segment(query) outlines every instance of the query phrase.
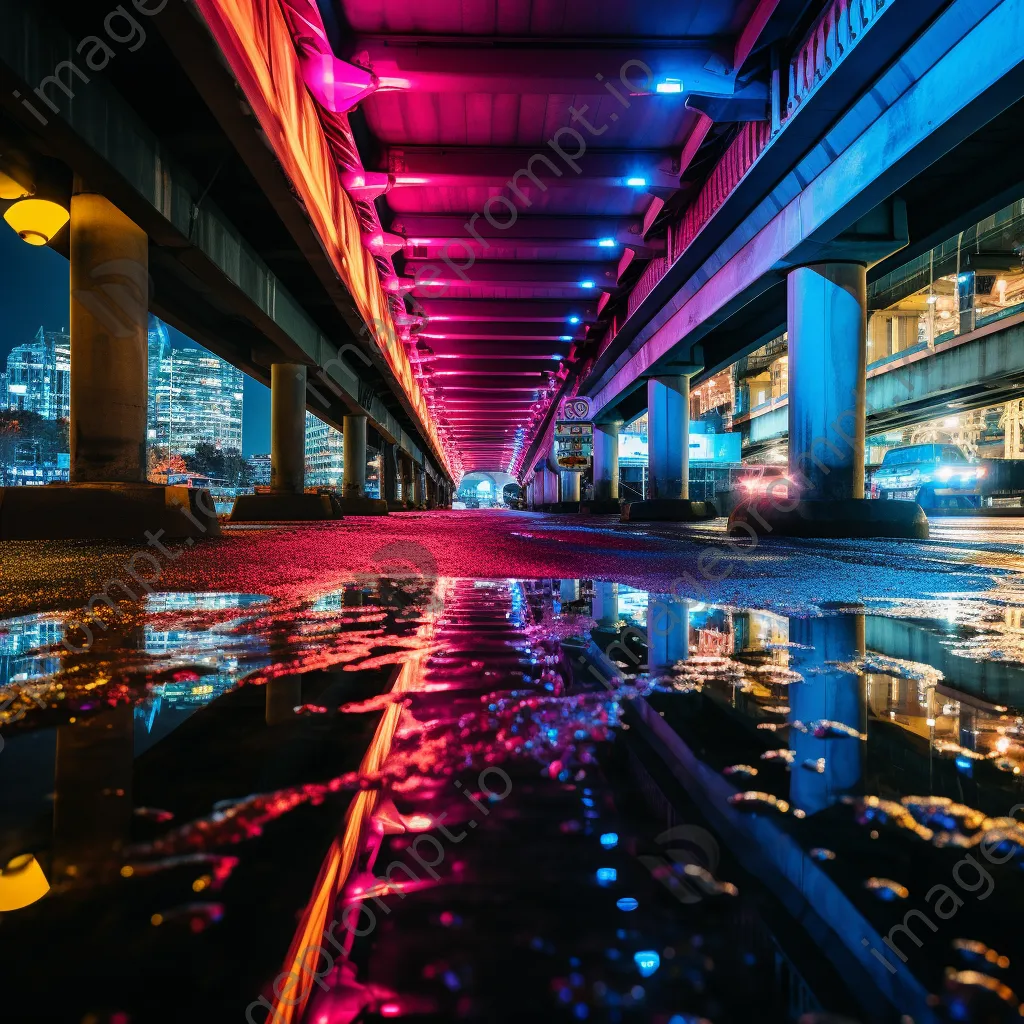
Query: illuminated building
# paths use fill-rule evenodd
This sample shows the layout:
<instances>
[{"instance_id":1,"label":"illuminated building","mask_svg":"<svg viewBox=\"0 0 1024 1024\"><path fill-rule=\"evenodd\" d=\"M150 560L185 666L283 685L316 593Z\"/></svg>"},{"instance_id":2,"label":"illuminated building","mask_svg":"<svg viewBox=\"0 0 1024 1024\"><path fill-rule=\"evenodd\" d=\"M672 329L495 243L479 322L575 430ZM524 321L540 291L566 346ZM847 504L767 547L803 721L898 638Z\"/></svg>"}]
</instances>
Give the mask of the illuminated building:
<instances>
[{"instance_id":1,"label":"illuminated building","mask_svg":"<svg viewBox=\"0 0 1024 1024\"><path fill-rule=\"evenodd\" d=\"M204 443L212 444L220 449L242 451L243 374L223 360L200 348L171 349L169 383L169 411L170 415L168 449L172 455L193 455L197 445Z\"/></svg>"},{"instance_id":2,"label":"illuminated building","mask_svg":"<svg viewBox=\"0 0 1024 1024\"><path fill-rule=\"evenodd\" d=\"M305 439L306 481L309 486L341 487L343 468L343 444L342 433L311 414L307 412Z\"/></svg>"},{"instance_id":3,"label":"illuminated building","mask_svg":"<svg viewBox=\"0 0 1024 1024\"><path fill-rule=\"evenodd\" d=\"M152 314L149 319L148 338L148 391L147 436L150 447L169 449L171 415L170 411L171 346L166 326Z\"/></svg>"},{"instance_id":4,"label":"illuminated building","mask_svg":"<svg viewBox=\"0 0 1024 1024\"><path fill-rule=\"evenodd\" d=\"M253 486L269 486L271 479L271 458L270 454L259 454L251 456L247 460L251 476L251 482Z\"/></svg>"},{"instance_id":5,"label":"illuminated building","mask_svg":"<svg viewBox=\"0 0 1024 1024\"><path fill-rule=\"evenodd\" d=\"M6 391L3 397L6 408L16 411L31 411L48 420L68 419L69 414L70 392L70 338L66 333L46 331L41 326L32 341L13 349L7 358Z\"/></svg>"}]
</instances>

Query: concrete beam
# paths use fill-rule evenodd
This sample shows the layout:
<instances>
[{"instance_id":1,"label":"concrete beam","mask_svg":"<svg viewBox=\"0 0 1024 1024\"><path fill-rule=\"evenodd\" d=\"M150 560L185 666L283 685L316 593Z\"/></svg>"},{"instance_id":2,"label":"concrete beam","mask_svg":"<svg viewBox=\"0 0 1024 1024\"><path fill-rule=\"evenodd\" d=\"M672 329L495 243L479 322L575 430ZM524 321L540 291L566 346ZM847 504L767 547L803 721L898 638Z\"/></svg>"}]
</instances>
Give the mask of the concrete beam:
<instances>
[{"instance_id":1,"label":"concrete beam","mask_svg":"<svg viewBox=\"0 0 1024 1024\"><path fill-rule=\"evenodd\" d=\"M570 316L579 316L583 323L594 323L598 318L597 303L589 298L539 299L535 300L527 299L513 303L503 300L481 299L435 299L424 297L417 301L428 319L428 327L439 326L441 322L555 323L567 323Z\"/></svg>"},{"instance_id":2,"label":"concrete beam","mask_svg":"<svg viewBox=\"0 0 1024 1024\"><path fill-rule=\"evenodd\" d=\"M425 297L445 286L473 290L475 286L504 285L539 289L550 288L573 289L583 297L597 290L614 290L616 286L616 269L614 264L569 263L502 263L495 261L479 262L464 272L465 279L443 265L415 260L406 261L405 275L401 280L403 288L414 288L417 295L422 293Z\"/></svg>"},{"instance_id":3,"label":"concrete beam","mask_svg":"<svg viewBox=\"0 0 1024 1024\"><path fill-rule=\"evenodd\" d=\"M580 101L588 97L606 97L605 80L630 98L631 103L639 94L658 102L679 97L655 97L656 82L669 77L681 82L687 94L732 95L734 80L733 53L729 45L718 48L701 41L674 40L671 48L640 47L621 50L580 46L559 49L556 60L548 47L492 46L478 40L471 46L418 39L406 42L365 36L355 38L346 49L346 59L371 68L380 80L381 91L412 91L420 94L444 92L570 96ZM651 69L649 77L639 62Z\"/></svg>"},{"instance_id":4,"label":"concrete beam","mask_svg":"<svg viewBox=\"0 0 1024 1024\"><path fill-rule=\"evenodd\" d=\"M1024 0L986 0L982 7L967 0L956 0L909 48L899 66L890 70L876 88L852 106L802 162L690 278L610 369L586 388L598 410L615 405L634 383L680 346L690 346L760 293L774 286L791 258L805 244L839 236L961 140L1024 95L1024 52L1018 43L1018 29L1024 14ZM930 112L942 108L945 119L939 124ZM912 80L901 69L905 65L918 71Z\"/></svg>"},{"instance_id":5,"label":"concrete beam","mask_svg":"<svg viewBox=\"0 0 1024 1024\"><path fill-rule=\"evenodd\" d=\"M150 310L247 373L268 385L273 360L303 363L310 368L310 380L329 398L325 406L310 395L309 410L338 428L347 412L365 412L378 430L419 451L419 446L374 391L383 377L400 407L405 395L380 353L363 348L374 372L363 372L338 356L339 344L349 339L359 348L353 333L346 338L328 337L232 222L205 195L204 187L177 163L165 142L152 132L128 101L101 75L95 75L50 117L45 127L14 97L13 89L30 96L33 85L74 52L74 38L28 0L8 0L4 9L5 31L0 34L0 80L10 87L0 91L0 104L24 130L35 155L64 162L148 234L150 272L156 289ZM196 86L216 115L233 110L229 124L222 124L229 139L281 185L276 194L267 177L261 178L271 199L284 189L292 206L299 209L272 159L253 119L240 112L235 82L191 8L171 5L160 15L160 30L189 71L201 70ZM295 239L296 248L316 272L315 258L325 259L321 246L304 235ZM347 295L335 277L331 298L342 311ZM293 212L285 217L288 227L302 234ZM246 131L251 139L249 152L241 143ZM357 330L359 321L348 318L349 327ZM324 379L335 382L336 388L324 387ZM417 421L406 407L410 426ZM230 102L218 105L217 96Z\"/></svg>"},{"instance_id":6,"label":"concrete beam","mask_svg":"<svg viewBox=\"0 0 1024 1024\"><path fill-rule=\"evenodd\" d=\"M931 55L915 61L915 70L924 67L963 33L963 26L976 23L997 0L983 0L984 9L958 2L958 13L935 18L947 5L944 0L920 0L914 4L890 3L837 65L773 137L757 159L756 168L739 182L690 246L684 251L624 324L583 383L582 391L591 396L604 389L613 375L724 266L762 231L849 143L851 136L874 120L880 111L868 87L886 68L893 85L878 93L878 102L890 103L909 86L906 78L893 62L911 47L919 54L922 38ZM781 280L777 278L750 287L730 304L724 299L688 321L712 329ZM879 169L884 145L865 158L865 168ZM881 201L877 199L834 230L836 234ZM808 151L808 140L822 140ZM837 110L849 113L836 122ZM684 151L684 169L692 156ZM925 39L920 33L934 22ZM710 129L710 119L703 119L703 128ZM918 124L929 123L926 113ZM782 13L789 17L789 4Z\"/></svg>"},{"instance_id":7,"label":"concrete beam","mask_svg":"<svg viewBox=\"0 0 1024 1024\"><path fill-rule=\"evenodd\" d=\"M549 189L569 188L575 191L588 187L623 188L642 193L648 189L675 190L679 184L679 160L669 152L592 150L577 164L573 155L580 156L584 149L572 136L565 138L561 151L553 147L543 150L461 147L392 147L385 150L382 169L394 177L392 189L438 187L508 188L514 195L518 189L525 195ZM643 180L645 185L630 185L630 179Z\"/></svg>"}]
</instances>

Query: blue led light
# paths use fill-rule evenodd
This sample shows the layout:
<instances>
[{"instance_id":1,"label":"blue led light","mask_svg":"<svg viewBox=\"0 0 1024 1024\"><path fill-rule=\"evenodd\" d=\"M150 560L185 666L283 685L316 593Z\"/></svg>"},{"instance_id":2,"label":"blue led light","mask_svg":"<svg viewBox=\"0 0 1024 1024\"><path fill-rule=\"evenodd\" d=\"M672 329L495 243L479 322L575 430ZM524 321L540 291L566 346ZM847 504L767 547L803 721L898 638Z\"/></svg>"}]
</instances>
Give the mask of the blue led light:
<instances>
[{"instance_id":1,"label":"blue led light","mask_svg":"<svg viewBox=\"0 0 1024 1024\"><path fill-rule=\"evenodd\" d=\"M608 248L615 247L616 243L615 239L610 237L606 237L598 240L598 246L604 248Z\"/></svg>"},{"instance_id":2,"label":"blue led light","mask_svg":"<svg viewBox=\"0 0 1024 1024\"><path fill-rule=\"evenodd\" d=\"M581 317L573 315L568 318L568 323L575 325L581 323Z\"/></svg>"},{"instance_id":3,"label":"blue led light","mask_svg":"<svg viewBox=\"0 0 1024 1024\"><path fill-rule=\"evenodd\" d=\"M611 832L600 835L600 842L603 848L610 849L616 847L619 841L619 837L617 833Z\"/></svg>"},{"instance_id":4,"label":"blue led light","mask_svg":"<svg viewBox=\"0 0 1024 1024\"><path fill-rule=\"evenodd\" d=\"M626 184L631 187L638 187L642 188L647 186L647 179L643 177L631 177L626 179Z\"/></svg>"},{"instance_id":5,"label":"blue led light","mask_svg":"<svg viewBox=\"0 0 1024 1024\"><path fill-rule=\"evenodd\" d=\"M677 79L667 78L657 83L655 88L657 93L662 94L677 94L682 92L682 85L681 81Z\"/></svg>"},{"instance_id":6,"label":"blue led light","mask_svg":"<svg viewBox=\"0 0 1024 1024\"><path fill-rule=\"evenodd\" d=\"M560 341L569 341L573 340L571 335L560 335L559 338Z\"/></svg>"},{"instance_id":7,"label":"blue led light","mask_svg":"<svg viewBox=\"0 0 1024 1024\"><path fill-rule=\"evenodd\" d=\"M649 950L647 951L640 951L634 954L634 961L640 973L644 977L649 977L657 971L660 965L660 957L658 953L654 951Z\"/></svg>"},{"instance_id":8,"label":"blue led light","mask_svg":"<svg viewBox=\"0 0 1024 1024\"><path fill-rule=\"evenodd\" d=\"M638 902L635 898L629 897L623 897L618 900L616 904L617 908L625 912L630 912L636 910L638 907Z\"/></svg>"},{"instance_id":9,"label":"blue led light","mask_svg":"<svg viewBox=\"0 0 1024 1024\"><path fill-rule=\"evenodd\" d=\"M592 280L583 280L579 282L579 287L586 289L591 289L595 287L595 282Z\"/></svg>"},{"instance_id":10,"label":"blue led light","mask_svg":"<svg viewBox=\"0 0 1024 1024\"><path fill-rule=\"evenodd\" d=\"M597 869L596 876L598 884L603 886L611 884L617 881L617 869L605 867Z\"/></svg>"}]
</instances>

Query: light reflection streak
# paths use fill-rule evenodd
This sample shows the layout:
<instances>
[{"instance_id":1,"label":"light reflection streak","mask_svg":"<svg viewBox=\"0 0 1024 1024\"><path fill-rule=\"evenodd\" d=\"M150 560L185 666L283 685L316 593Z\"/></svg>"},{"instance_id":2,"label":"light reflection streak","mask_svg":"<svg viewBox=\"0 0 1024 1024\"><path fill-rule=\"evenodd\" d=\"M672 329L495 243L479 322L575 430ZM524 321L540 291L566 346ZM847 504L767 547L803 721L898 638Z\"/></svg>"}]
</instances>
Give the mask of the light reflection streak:
<instances>
[{"instance_id":1,"label":"light reflection streak","mask_svg":"<svg viewBox=\"0 0 1024 1024\"><path fill-rule=\"evenodd\" d=\"M342 835L332 843L315 883L312 896L303 914L285 960L282 975L299 978L298 990L287 990L280 996L276 996L270 1019L285 1024L300 1020L311 994L314 978L303 959L308 950L320 946L329 923L328 918L355 865L363 836L368 833L373 846L370 858L371 867L382 837L368 828L380 798L380 792L375 789L359 790L346 813ZM416 632L418 643L400 667L389 695L393 699L386 708L359 767L359 777L373 777L380 772L390 752L404 707L399 699L400 695L420 688L431 651L430 643L451 584L439 579ZM355 936L348 930L343 941L346 955L350 952Z\"/></svg>"}]
</instances>

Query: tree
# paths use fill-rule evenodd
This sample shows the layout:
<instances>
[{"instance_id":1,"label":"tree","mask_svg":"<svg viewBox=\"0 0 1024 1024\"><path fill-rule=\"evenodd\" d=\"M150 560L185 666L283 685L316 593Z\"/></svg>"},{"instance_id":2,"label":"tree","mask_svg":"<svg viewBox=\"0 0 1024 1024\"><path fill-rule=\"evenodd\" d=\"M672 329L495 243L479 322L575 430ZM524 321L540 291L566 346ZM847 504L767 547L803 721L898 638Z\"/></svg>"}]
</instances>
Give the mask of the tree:
<instances>
[{"instance_id":1,"label":"tree","mask_svg":"<svg viewBox=\"0 0 1024 1024\"><path fill-rule=\"evenodd\" d=\"M0 415L0 484L6 485L8 468L14 465L17 440L20 434L19 413L5 410L1 410Z\"/></svg>"},{"instance_id":2,"label":"tree","mask_svg":"<svg viewBox=\"0 0 1024 1024\"><path fill-rule=\"evenodd\" d=\"M170 456L165 446L155 446L150 448L147 454L148 469L147 478L154 483L167 484L170 475L185 474L189 472L184 459L179 455Z\"/></svg>"},{"instance_id":3,"label":"tree","mask_svg":"<svg viewBox=\"0 0 1024 1024\"><path fill-rule=\"evenodd\" d=\"M205 442L197 444L194 454L184 457L189 472L224 481L227 487L243 487L251 485L251 468L238 449L222 449L211 443Z\"/></svg>"},{"instance_id":4,"label":"tree","mask_svg":"<svg viewBox=\"0 0 1024 1024\"><path fill-rule=\"evenodd\" d=\"M8 470L18 463L40 465L57 463L58 455L69 452L69 425L67 420L48 420L33 412L25 410L0 411L0 476L6 484Z\"/></svg>"}]
</instances>

